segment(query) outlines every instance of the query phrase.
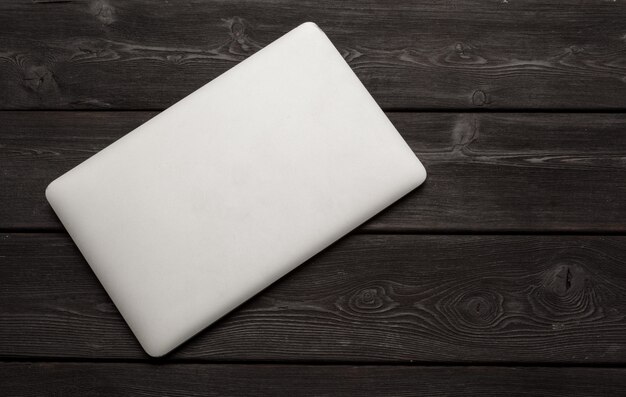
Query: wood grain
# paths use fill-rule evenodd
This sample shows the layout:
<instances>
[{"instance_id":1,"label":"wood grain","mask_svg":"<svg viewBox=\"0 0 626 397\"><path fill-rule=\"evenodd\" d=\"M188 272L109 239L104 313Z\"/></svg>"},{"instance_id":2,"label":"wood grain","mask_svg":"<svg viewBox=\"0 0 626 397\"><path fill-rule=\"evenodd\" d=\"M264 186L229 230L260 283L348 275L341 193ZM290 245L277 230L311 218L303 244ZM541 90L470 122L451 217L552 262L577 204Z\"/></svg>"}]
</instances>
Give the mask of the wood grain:
<instances>
[{"instance_id":1,"label":"wood grain","mask_svg":"<svg viewBox=\"0 0 626 397\"><path fill-rule=\"evenodd\" d=\"M398 0L390 7L388 2L376 0L356 1L196 1L155 3L147 0L128 2L119 0L59 1L9 1L0 2L0 108L52 108L161 109L169 106L301 23L310 20L317 22L327 33L376 99L386 108L509 108L625 109L626 92L625 3L613 1L479 1L445 2Z\"/></svg>"},{"instance_id":2,"label":"wood grain","mask_svg":"<svg viewBox=\"0 0 626 397\"><path fill-rule=\"evenodd\" d=\"M589 396L626 395L626 235L626 161L626 70L626 3L613 1L466 1L460 2L355 0L333 1L200 0L169 2L106 0L0 1L0 204L0 329L0 394L16 396L67 395L93 396L230 395L378 395L401 396L498 395ZM152 360L143 351L66 233L25 233L64 230L43 197L44 187L52 180L301 23L317 21L392 120L429 171L427 183L164 358ZM547 113L489 113L485 110L551 110Z\"/></svg>"},{"instance_id":3,"label":"wood grain","mask_svg":"<svg viewBox=\"0 0 626 397\"><path fill-rule=\"evenodd\" d=\"M389 113L390 118L427 168L428 178L425 184L365 225L363 230L421 232L427 231L528 232L626 232L626 134L626 114L527 113ZM44 197L44 189L48 183L153 116L156 112L0 112L0 180L0 229L63 230Z\"/></svg>"},{"instance_id":4,"label":"wood grain","mask_svg":"<svg viewBox=\"0 0 626 397\"><path fill-rule=\"evenodd\" d=\"M626 370L603 368L453 367L336 366L258 365L200 365L196 364L176 365L69 363L0 363L0 383L7 394L13 396L129 396L229 396L233 395L276 396L361 396L365 395L388 396L465 396L469 395L492 396L596 396L623 395L626 391Z\"/></svg>"},{"instance_id":5,"label":"wood grain","mask_svg":"<svg viewBox=\"0 0 626 397\"><path fill-rule=\"evenodd\" d=\"M340 241L163 359L223 361L251 360L373 362L484 362L626 364L626 236L503 236L353 235ZM145 355L70 239L63 234L3 234L0 243L0 358L147 359Z\"/></svg>"}]
</instances>

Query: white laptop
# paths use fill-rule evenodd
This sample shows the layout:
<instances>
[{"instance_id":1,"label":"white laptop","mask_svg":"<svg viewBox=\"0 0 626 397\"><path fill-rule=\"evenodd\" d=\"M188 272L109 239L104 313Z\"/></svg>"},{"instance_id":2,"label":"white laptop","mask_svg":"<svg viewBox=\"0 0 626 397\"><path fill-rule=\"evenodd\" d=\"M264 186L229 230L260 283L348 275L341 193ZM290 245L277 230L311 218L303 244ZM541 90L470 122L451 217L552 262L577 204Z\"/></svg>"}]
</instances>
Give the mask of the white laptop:
<instances>
[{"instance_id":1,"label":"white laptop","mask_svg":"<svg viewBox=\"0 0 626 397\"><path fill-rule=\"evenodd\" d=\"M148 355L163 356L422 183L426 176L423 166L323 32L313 23L304 23L52 182L46 190L47 199Z\"/></svg>"}]
</instances>

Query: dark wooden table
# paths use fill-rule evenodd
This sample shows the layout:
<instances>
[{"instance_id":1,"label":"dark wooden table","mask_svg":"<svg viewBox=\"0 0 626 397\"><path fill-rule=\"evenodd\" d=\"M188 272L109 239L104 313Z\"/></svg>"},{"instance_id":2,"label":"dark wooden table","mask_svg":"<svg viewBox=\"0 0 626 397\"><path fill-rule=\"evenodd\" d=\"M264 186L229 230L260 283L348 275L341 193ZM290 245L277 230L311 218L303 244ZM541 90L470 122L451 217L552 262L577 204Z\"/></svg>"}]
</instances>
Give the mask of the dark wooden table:
<instances>
[{"instance_id":1,"label":"dark wooden table","mask_svg":"<svg viewBox=\"0 0 626 397\"><path fill-rule=\"evenodd\" d=\"M625 395L626 391L626 6L620 1L304 1L1 1L0 7L0 395L145 395L454 395L458 394ZM150 359L142 350L46 202L43 192L47 183L302 22L313 20L324 29L425 165L430 175L426 184L163 359Z\"/></svg>"}]
</instances>

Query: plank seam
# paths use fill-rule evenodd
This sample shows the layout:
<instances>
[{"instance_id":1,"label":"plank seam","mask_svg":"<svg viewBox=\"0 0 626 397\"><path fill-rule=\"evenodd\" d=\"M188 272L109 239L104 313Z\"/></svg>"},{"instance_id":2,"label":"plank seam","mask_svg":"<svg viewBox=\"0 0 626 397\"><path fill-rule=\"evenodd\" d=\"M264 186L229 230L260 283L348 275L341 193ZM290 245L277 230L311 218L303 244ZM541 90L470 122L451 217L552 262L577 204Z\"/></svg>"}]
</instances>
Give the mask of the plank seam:
<instances>
[{"instance_id":1,"label":"plank seam","mask_svg":"<svg viewBox=\"0 0 626 397\"><path fill-rule=\"evenodd\" d=\"M387 113L452 113L456 114L489 113L520 113L539 114L544 113L548 114L561 113L577 113L600 114L622 114L626 113L626 108L602 108L598 109L588 108L521 108L421 108L417 108L385 107L381 109ZM0 114L4 112L21 112L25 113L36 112L100 112L104 113L109 112L161 112L168 108L108 108L104 109L98 108L76 108L78 109L39 108L33 109L11 108L0 109Z\"/></svg>"},{"instance_id":2,"label":"plank seam","mask_svg":"<svg viewBox=\"0 0 626 397\"><path fill-rule=\"evenodd\" d=\"M612 368L617 369L626 368L626 363L614 363L592 362L588 363L566 362L495 362L455 361L448 362L416 361L411 362L401 361L357 361L337 360L319 361L261 360L243 360L175 359L155 359L151 358L139 359L93 358L37 357L27 357L5 358L0 357L0 363L37 363L82 364L86 363L101 364L147 364L170 365L215 365L260 366L267 365L278 366L360 366L401 367L492 367L511 368L521 367L546 368Z\"/></svg>"},{"instance_id":3,"label":"plank seam","mask_svg":"<svg viewBox=\"0 0 626 397\"><path fill-rule=\"evenodd\" d=\"M432 230L428 229L416 231L411 231L396 229L389 229L381 230L376 229L372 230L359 230L348 233L344 237L356 235L383 235L390 236L397 235L401 236L406 235L426 236L430 235L437 236L453 236L457 235L462 236L561 236L579 236L583 237L588 236L626 236L626 231L594 230L540 230L536 231L500 230L492 230L488 229L484 230ZM54 228L0 228L0 234L68 234L64 229Z\"/></svg>"}]
</instances>

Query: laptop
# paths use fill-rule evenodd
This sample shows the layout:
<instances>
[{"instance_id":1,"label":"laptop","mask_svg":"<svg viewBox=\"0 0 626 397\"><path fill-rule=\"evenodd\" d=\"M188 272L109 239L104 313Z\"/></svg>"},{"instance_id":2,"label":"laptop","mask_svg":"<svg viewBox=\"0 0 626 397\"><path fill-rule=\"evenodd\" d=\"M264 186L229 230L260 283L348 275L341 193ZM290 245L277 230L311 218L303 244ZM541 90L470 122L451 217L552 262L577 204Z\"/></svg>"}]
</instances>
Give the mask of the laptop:
<instances>
[{"instance_id":1,"label":"laptop","mask_svg":"<svg viewBox=\"0 0 626 397\"><path fill-rule=\"evenodd\" d=\"M423 166L324 33L310 21L294 29L52 182L45 191L48 201L145 351L152 356L163 356L422 183L427 175Z\"/></svg>"}]
</instances>

